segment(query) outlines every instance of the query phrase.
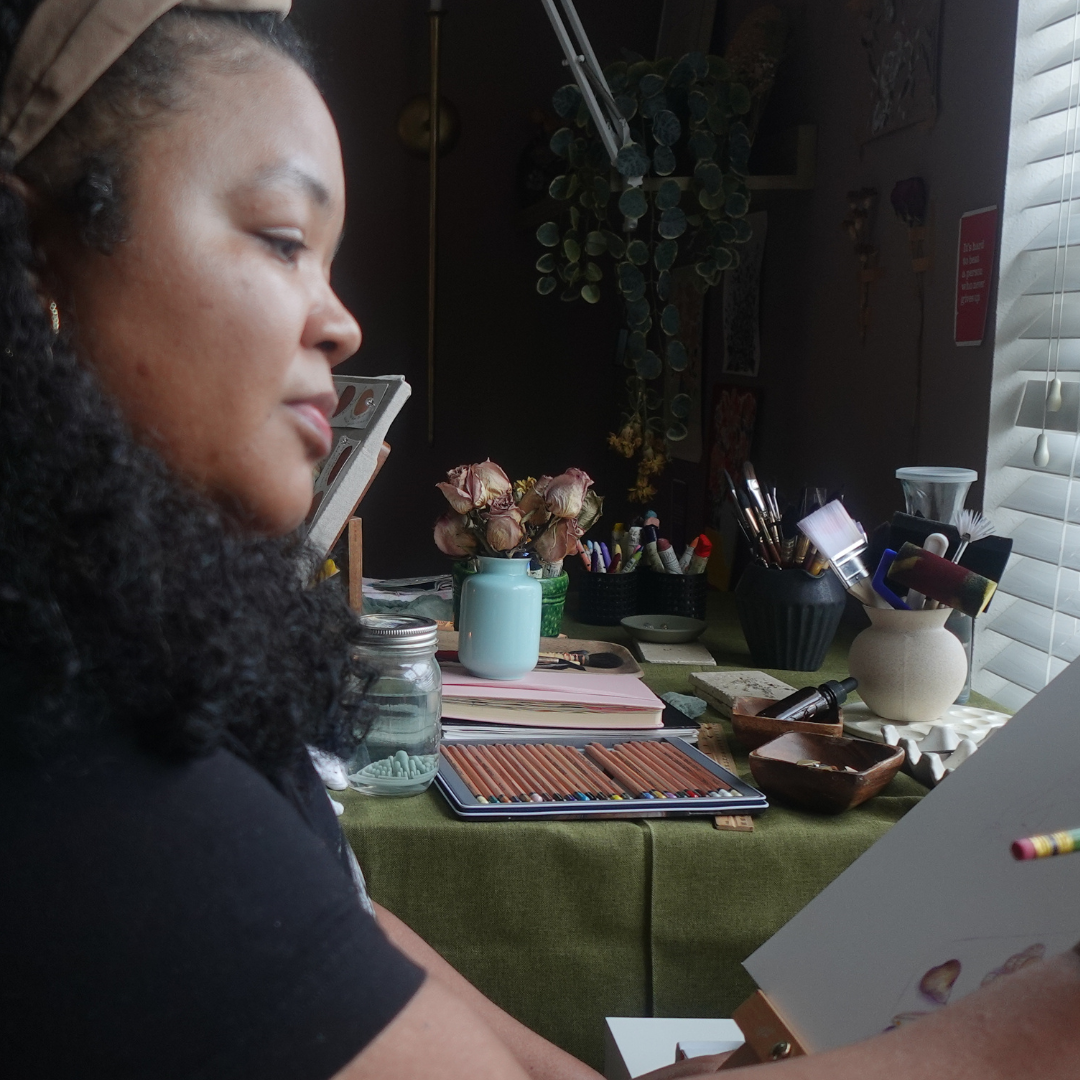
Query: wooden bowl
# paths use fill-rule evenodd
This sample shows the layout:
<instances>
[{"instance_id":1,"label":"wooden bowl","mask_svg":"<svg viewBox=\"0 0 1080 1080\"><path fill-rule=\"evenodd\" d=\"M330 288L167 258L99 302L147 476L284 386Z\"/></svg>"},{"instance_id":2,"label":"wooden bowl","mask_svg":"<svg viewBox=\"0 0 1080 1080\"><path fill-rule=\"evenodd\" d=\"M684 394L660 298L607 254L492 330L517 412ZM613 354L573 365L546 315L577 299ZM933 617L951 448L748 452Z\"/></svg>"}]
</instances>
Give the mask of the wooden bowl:
<instances>
[{"instance_id":1,"label":"wooden bowl","mask_svg":"<svg viewBox=\"0 0 1080 1080\"><path fill-rule=\"evenodd\" d=\"M845 737L789 732L750 753L749 764L755 783L769 796L776 796L805 808L827 813L840 813L864 802L880 792L892 779L905 759L903 750L882 744ZM850 767L855 772L833 771L798 763L802 761L815 761L827 766Z\"/></svg>"},{"instance_id":2,"label":"wooden bowl","mask_svg":"<svg viewBox=\"0 0 1080 1080\"><path fill-rule=\"evenodd\" d=\"M734 736L749 750L753 750L789 732L826 735L838 737L843 735L843 714L841 709L837 708L821 714L812 721L789 721L757 716L759 711L774 703L775 699L760 697L736 697L732 703L731 719Z\"/></svg>"}]
</instances>

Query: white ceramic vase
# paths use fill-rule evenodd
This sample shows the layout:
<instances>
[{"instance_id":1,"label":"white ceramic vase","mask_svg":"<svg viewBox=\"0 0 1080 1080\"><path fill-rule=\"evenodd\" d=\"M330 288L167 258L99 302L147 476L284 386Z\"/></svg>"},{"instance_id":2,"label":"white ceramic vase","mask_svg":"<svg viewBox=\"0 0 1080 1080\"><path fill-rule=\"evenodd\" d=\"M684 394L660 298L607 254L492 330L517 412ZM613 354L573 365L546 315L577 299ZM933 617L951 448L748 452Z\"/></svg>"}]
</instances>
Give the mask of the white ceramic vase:
<instances>
[{"instance_id":1,"label":"white ceramic vase","mask_svg":"<svg viewBox=\"0 0 1080 1080\"><path fill-rule=\"evenodd\" d=\"M859 682L858 693L873 712L886 719L905 722L926 722L935 720L943 715L964 687L967 673L967 658L962 643L944 627L952 608L912 611L866 607L872 625L856 636L849 651L849 671Z\"/></svg>"}]
</instances>

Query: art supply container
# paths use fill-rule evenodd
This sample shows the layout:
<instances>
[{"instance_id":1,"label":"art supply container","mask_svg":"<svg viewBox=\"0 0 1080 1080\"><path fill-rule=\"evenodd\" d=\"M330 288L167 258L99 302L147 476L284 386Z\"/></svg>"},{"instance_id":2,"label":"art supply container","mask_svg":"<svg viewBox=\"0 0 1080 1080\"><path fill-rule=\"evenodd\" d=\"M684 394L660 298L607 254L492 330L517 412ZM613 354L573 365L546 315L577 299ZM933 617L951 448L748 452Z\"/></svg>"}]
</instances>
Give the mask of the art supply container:
<instances>
[{"instance_id":1,"label":"art supply container","mask_svg":"<svg viewBox=\"0 0 1080 1080\"><path fill-rule=\"evenodd\" d=\"M952 610L946 622L946 629L958 638L965 650L967 661L967 674L964 686L955 701L956 705L966 705L970 699L974 645L974 633L975 623L973 618L964 612L957 610Z\"/></svg>"},{"instance_id":2,"label":"art supply container","mask_svg":"<svg viewBox=\"0 0 1080 1080\"><path fill-rule=\"evenodd\" d=\"M638 613L638 580L642 574L635 572L624 574L583 573L578 575L578 620L589 625L610 626L618 625L622 619Z\"/></svg>"},{"instance_id":3,"label":"art supply container","mask_svg":"<svg viewBox=\"0 0 1080 1080\"><path fill-rule=\"evenodd\" d=\"M963 508L971 484L979 478L977 472L971 469L947 467L906 467L897 469L895 475L901 482L904 494L906 513L949 524L957 512Z\"/></svg>"},{"instance_id":4,"label":"art supply container","mask_svg":"<svg viewBox=\"0 0 1080 1080\"><path fill-rule=\"evenodd\" d=\"M735 590L736 608L752 662L761 667L814 672L821 667L834 638L846 604L846 592L836 574L826 571L816 577L801 568L781 569L769 568L752 561L746 567Z\"/></svg>"},{"instance_id":5,"label":"art supply container","mask_svg":"<svg viewBox=\"0 0 1080 1080\"><path fill-rule=\"evenodd\" d=\"M660 573L640 568L633 576L640 576L638 599L638 613L676 615L699 619L706 619L706 601L708 585L707 574L688 575Z\"/></svg>"},{"instance_id":6,"label":"art supply container","mask_svg":"<svg viewBox=\"0 0 1080 1080\"><path fill-rule=\"evenodd\" d=\"M967 675L967 657L963 644L944 627L953 610L947 607L916 611L863 607L872 623L853 640L848 657L849 672L859 681L858 694L872 711L885 719L903 722L924 723L939 719L962 691Z\"/></svg>"},{"instance_id":7,"label":"art supply container","mask_svg":"<svg viewBox=\"0 0 1080 1080\"><path fill-rule=\"evenodd\" d=\"M432 783L438 770L441 733L441 672L435 657L438 630L435 620L417 616L374 614L360 616L362 639L355 652L376 675L365 699L373 721L367 735L347 763L348 784L364 794L378 796L409 796L421 793Z\"/></svg>"},{"instance_id":8,"label":"art supply container","mask_svg":"<svg viewBox=\"0 0 1080 1080\"><path fill-rule=\"evenodd\" d=\"M538 660L542 605L541 581L529 576L529 559L478 557L478 572L465 578L462 584L459 620L459 659L469 672L483 678L502 680L520 679L533 670Z\"/></svg>"},{"instance_id":9,"label":"art supply container","mask_svg":"<svg viewBox=\"0 0 1080 1080\"><path fill-rule=\"evenodd\" d=\"M562 622L569 581L569 576L565 570L555 578L539 578L542 594L541 637L557 637L561 632Z\"/></svg>"}]
</instances>

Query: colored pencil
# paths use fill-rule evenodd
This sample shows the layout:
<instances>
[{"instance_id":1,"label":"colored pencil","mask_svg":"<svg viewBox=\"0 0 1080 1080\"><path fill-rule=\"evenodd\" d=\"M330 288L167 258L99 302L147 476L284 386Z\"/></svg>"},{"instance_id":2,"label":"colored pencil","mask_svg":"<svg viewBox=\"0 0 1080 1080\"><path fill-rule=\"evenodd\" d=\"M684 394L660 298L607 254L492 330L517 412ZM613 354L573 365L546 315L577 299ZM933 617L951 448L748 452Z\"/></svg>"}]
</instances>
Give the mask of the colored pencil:
<instances>
[{"instance_id":1,"label":"colored pencil","mask_svg":"<svg viewBox=\"0 0 1080 1080\"><path fill-rule=\"evenodd\" d=\"M567 763L565 759L560 756L550 744L539 744L537 748L542 755L547 759L549 766L569 784L576 795L583 795L591 799L602 799L606 795L597 791L591 781L583 777Z\"/></svg>"},{"instance_id":2,"label":"colored pencil","mask_svg":"<svg viewBox=\"0 0 1080 1080\"><path fill-rule=\"evenodd\" d=\"M612 799L621 800L627 793L606 773L601 770L591 761L575 748L566 746L558 746L558 751L571 760L580 773L587 777Z\"/></svg>"},{"instance_id":3,"label":"colored pencil","mask_svg":"<svg viewBox=\"0 0 1080 1080\"><path fill-rule=\"evenodd\" d=\"M582 801L585 796L574 791L562 776L554 772L545 758L534 744L521 744L520 748L532 761L535 768L547 777L553 791L561 801Z\"/></svg>"},{"instance_id":4,"label":"colored pencil","mask_svg":"<svg viewBox=\"0 0 1080 1080\"><path fill-rule=\"evenodd\" d=\"M642 753L646 754L656 761L657 765L664 765L694 797L700 797L715 794L716 778L712 778L709 782L705 782L704 778L681 768L682 763L674 757L670 757L658 747L650 744L642 743Z\"/></svg>"},{"instance_id":5,"label":"colored pencil","mask_svg":"<svg viewBox=\"0 0 1080 1080\"><path fill-rule=\"evenodd\" d=\"M699 782L708 784L710 790L733 790L730 785L702 766L668 744L659 743L658 748L671 761L681 769L698 778Z\"/></svg>"},{"instance_id":6,"label":"colored pencil","mask_svg":"<svg viewBox=\"0 0 1080 1080\"><path fill-rule=\"evenodd\" d=\"M507 768L500 758L495 747L486 745L474 747L478 754L485 762L487 766L502 783L503 790L517 798L521 802L532 802L529 792L513 771Z\"/></svg>"},{"instance_id":7,"label":"colored pencil","mask_svg":"<svg viewBox=\"0 0 1080 1080\"><path fill-rule=\"evenodd\" d=\"M677 797L677 786L670 783L668 778L662 775L653 768L650 763L637 754L625 744L613 746L612 752L623 760L627 766L635 770L652 786L653 790L671 798Z\"/></svg>"},{"instance_id":8,"label":"colored pencil","mask_svg":"<svg viewBox=\"0 0 1080 1080\"><path fill-rule=\"evenodd\" d=\"M491 744L487 748L490 753L499 759L505 771L511 776L516 778L523 794L530 801L536 803L544 802L546 797L537 791L531 777L521 768L514 757L508 753L505 745Z\"/></svg>"},{"instance_id":9,"label":"colored pencil","mask_svg":"<svg viewBox=\"0 0 1080 1080\"><path fill-rule=\"evenodd\" d=\"M488 783L473 770L471 763L467 762L456 747L444 745L440 748L477 799L486 803L503 801L496 796Z\"/></svg>"},{"instance_id":10,"label":"colored pencil","mask_svg":"<svg viewBox=\"0 0 1080 1080\"><path fill-rule=\"evenodd\" d=\"M576 777L584 789L598 799L609 799L617 796L616 790L607 776L598 772L594 774L584 769L581 756L574 748L547 743L547 751Z\"/></svg>"},{"instance_id":11,"label":"colored pencil","mask_svg":"<svg viewBox=\"0 0 1080 1080\"><path fill-rule=\"evenodd\" d=\"M651 791L651 785L644 781L632 770L625 768L624 763L615 757L608 749L597 743L592 743L584 750L590 758L614 776L622 784L638 797L646 799L651 799L659 797Z\"/></svg>"},{"instance_id":12,"label":"colored pencil","mask_svg":"<svg viewBox=\"0 0 1080 1080\"><path fill-rule=\"evenodd\" d=\"M662 755L654 753L644 742L640 744L624 744L627 750L645 762L657 773L664 778L666 784L675 794L686 797L697 798L701 794L694 785L687 783L685 778L676 772Z\"/></svg>"},{"instance_id":13,"label":"colored pencil","mask_svg":"<svg viewBox=\"0 0 1080 1080\"><path fill-rule=\"evenodd\" d=\"M521 801L516 795L507 792L505 782L477 746L462 746L461 750L469 759L479 773L487 778L492 785L494 791L501 796L502 801L517 803Z\"/></svg>"},{"instance_id":14,"label":"colored pencil","mask_svg":"<svg viewBox=\"0 0 1080 1080\"><path fill-rule=\"evenodd\" d=\"M520 747L514 744L507 744L505 748L507 753L518 763L518 767L528 776L532 778L535 789L546 801L558 801L557 795L553 792L547 779L536 771L531 762L521 751Z\"/></svg>"}]
</instances>

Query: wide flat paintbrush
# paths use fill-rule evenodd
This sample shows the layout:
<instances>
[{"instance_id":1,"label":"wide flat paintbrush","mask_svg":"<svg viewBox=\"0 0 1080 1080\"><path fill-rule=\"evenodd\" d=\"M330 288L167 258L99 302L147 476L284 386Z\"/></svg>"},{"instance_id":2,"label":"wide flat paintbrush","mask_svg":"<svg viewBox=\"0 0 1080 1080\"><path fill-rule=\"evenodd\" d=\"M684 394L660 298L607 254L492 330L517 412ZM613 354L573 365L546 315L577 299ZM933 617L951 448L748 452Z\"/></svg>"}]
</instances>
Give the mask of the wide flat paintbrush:
<instances>
[{"instance_id":1,"label":"wide flat paintbrush","mask_svg":"<svg viewBox=\"0 0 1080 1080\"><path fill-rule=\"evenodd\" d=\"M997 587L997 583L913 544L905 543L898 553L889 572L889 581L907 588L913 589L929 598L974 617L983 611Z\"/></svg>"},{"instance_id":2,"label":"wide flat paintbrush","mask_svg":"<svg viewBox=\"0 0 1080 1080\"><path fill-rule=\"evenodd\" d=\"M865 535L838 500L834 500L799 521L799 527L826 559L847 590L869 607L890 607L886 600L873 590L870 572L863 561L868 546Z\"/></svg>"}]
</instances>

